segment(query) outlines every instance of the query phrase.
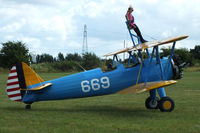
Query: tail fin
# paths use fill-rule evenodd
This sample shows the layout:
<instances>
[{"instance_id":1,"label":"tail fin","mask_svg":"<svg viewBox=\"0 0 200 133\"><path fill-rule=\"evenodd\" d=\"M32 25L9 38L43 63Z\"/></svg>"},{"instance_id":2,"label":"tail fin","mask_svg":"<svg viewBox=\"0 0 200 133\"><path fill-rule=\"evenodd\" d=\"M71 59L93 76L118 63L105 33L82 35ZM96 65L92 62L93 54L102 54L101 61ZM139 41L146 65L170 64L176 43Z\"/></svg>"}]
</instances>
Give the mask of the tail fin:
<instances>
[{"instance_id":1,"label":"tail fin","mask_svg":"<svg viewBox=\"0 0 200 133\"><path fill-rule=\"evenodd\" d=\"M26 91L20 89L26 89L27 87L28 86L43 82L45 81L35 73L26 63L22 62L21 62L12 67L12 68L8 76L7 86L6 90L9 98L13 101L22 101L24 94L25 96Z\"/></svg>"}]
</instances>

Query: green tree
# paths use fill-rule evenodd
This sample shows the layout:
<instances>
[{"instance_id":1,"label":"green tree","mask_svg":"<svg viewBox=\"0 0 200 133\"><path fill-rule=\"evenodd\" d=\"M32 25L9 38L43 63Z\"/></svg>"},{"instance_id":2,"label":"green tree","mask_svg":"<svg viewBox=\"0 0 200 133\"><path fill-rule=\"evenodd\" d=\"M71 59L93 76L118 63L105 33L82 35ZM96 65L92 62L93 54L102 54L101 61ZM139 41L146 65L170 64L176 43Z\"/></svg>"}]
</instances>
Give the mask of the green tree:
<instances>
[{"instance_id":1,"label":"green tree","mask_svg":"<svg viewBox=\"0 0 200 133\"><path fill-rule=\"evenodd\" d=\"M176 55L177 53L182 61L183 62L191 63L191 56L189 50L185 48L179 48L181 49L176 49L175 52Z\"/></svg>"},{"instance_id":2,"label":"green tree","mask_svg":"<svg viewBox=\"0 0 200 133\"><path fill-rule=\"evenodd\" d=\"M99 67L100 63L100 58L98 57L93 53L85 53L82 58L82 66L87 70L92 69L98 67Z\"/></svg>"},{"instance_id":3,"label":"green tree","mask_svg":"<svg viewBox=\"0 0 200 133\"><path fill-rule=\"evenodd\" d=\"M191 58L189 50L185 48L178 48L180 49L175 49L174 54L175 54L179 55L180 59L180 62L183 63L184 62L191 63ZM169 47L167 48L161 48L162 52L161 51L160 55L166 57L170 55L171 53L171 48Z\"/></svg>"},{"instance_id":4,"label":"green tree","mask_svg":"<svg viewBox=\"0 0 200 133\"><path fill-rule=\"evenodd\" d=\"M19 62L23 62L22 61L28 64L30 63L30 60L29 51L25 44L26 43L19 42L21 41L13 42L9 41L5 43L2 43L2 47L3 46L1 50L0 49L1 57L0 61L0 66L6 68L10 68L14 65Z\"/></svg>"},{"instance_id":5,"label":"green tree","mask_svg":"<svg viewBox=\"0 0 200 133\"><path fill-rule=\"evenodd\" d=\"M200 60L200 45L196 45L194 49L190 49L191 56L195 59L196 59Z\"/></svg>"},{"instance_id":6,"label":"green tree","mask_svg":"<svg viewBox=\"0 0 200 133\"><path fill-rule=\"evenodd\" d=\"M81 62L82 61L82 57L77 53L71 54L72 53L68 54L67 55L65 58L66 60L71 61Z\"/></svg>"},{"instance_id":7,"label":"green tree","mask_svg":"<svg viewBox=\"0 0 200 133\"><path fill-rule=\"evenodd\" d=\"M36 62L39 63L50 62L54 62L54 59L52 55L44 53L45 54L39 55L37 55L36 58Z\"/></svg>"},{"instance_id":8,"label":"green tree","mask_svg":"<svg viewBox=\"0 0 200 133\"><path fill-rule=\"evenodd\" d=\"M191 59L192 60L191 63L192 66L200 66L200 45L196 45L194 49L190 49Z\"/></svg>"},{"instance_id":9,"label":"green tree","mask_svg":"<svg viewBox=\"0 0 200 133\"><path fill-rule=\"evenodd\" d=\"M170 55L171 53L171 48L169 47L167 48L163 47L161 48L162 52L161 51L160 56L162 56L166 57Z\"/></svg>"},{"instance_id":10,"label":"green tree","mask_svg":"<svg viewBox=\"0 0 200 133\"><path fill-rule=\"evenodd\" d=\"M64 56L61 52L59 53L58 54L58 61L64 61L65 60Z\"/></svg>"}]
</instances>

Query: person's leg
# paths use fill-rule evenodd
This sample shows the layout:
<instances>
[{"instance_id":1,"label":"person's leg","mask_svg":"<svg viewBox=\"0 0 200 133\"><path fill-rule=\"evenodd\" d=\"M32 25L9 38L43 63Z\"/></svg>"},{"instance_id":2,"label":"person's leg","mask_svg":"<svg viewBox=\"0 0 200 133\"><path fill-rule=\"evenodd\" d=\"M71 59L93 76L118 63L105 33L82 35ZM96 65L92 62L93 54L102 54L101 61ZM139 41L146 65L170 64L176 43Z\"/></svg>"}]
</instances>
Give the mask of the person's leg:
<instances>
[{"instance_id":1,"label":"person's leg","mask_svg":"<svg viewBox=\"0 0 200 133\"><path fill-rule=\"evenodd\" d=\"M138 36L140 37L142 43L146 42L143 38L139 29L136 24L134 24L135 28L134 26L133 28L137 35Z\"/></svg>"}]
</instances>

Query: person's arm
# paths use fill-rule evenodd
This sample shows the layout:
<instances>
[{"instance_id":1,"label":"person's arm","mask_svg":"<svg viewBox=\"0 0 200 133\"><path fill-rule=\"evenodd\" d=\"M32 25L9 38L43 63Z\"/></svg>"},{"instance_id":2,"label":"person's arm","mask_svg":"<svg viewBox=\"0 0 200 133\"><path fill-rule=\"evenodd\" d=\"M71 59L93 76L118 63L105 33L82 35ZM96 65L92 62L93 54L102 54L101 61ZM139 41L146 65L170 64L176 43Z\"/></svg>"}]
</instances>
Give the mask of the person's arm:
<instances>
[{"instance_id":1,"label":"person's arm","mask_svg":"<svg viewBox=\"0 0 200 133\"><path fill-rule=\"evenodd\" d=\"M132 15L128 13L127 12L126 16L129 24L135 28L136 28L134 24L135 24L134 21L134 19Z\"/></svg>"}]
</instances>

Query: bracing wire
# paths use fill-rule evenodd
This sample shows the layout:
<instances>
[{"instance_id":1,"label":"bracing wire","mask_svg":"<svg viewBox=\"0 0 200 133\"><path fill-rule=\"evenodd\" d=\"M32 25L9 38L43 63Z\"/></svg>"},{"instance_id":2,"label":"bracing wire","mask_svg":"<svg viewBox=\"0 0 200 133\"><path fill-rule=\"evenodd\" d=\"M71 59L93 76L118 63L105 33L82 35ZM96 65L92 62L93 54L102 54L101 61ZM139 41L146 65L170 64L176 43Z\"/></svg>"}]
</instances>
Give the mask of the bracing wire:
<instances>
[{"instance_id":1,"label":"bracing wire","mask_svg":"<svg viewBox=\"0 0 200 133\"><path fill-rule=\"evenodd\" d=\"M157 41L158 39L155 38L147 34L143 34L145 35L152 39L153 40Z\"/></svg>"}]
</instances>

